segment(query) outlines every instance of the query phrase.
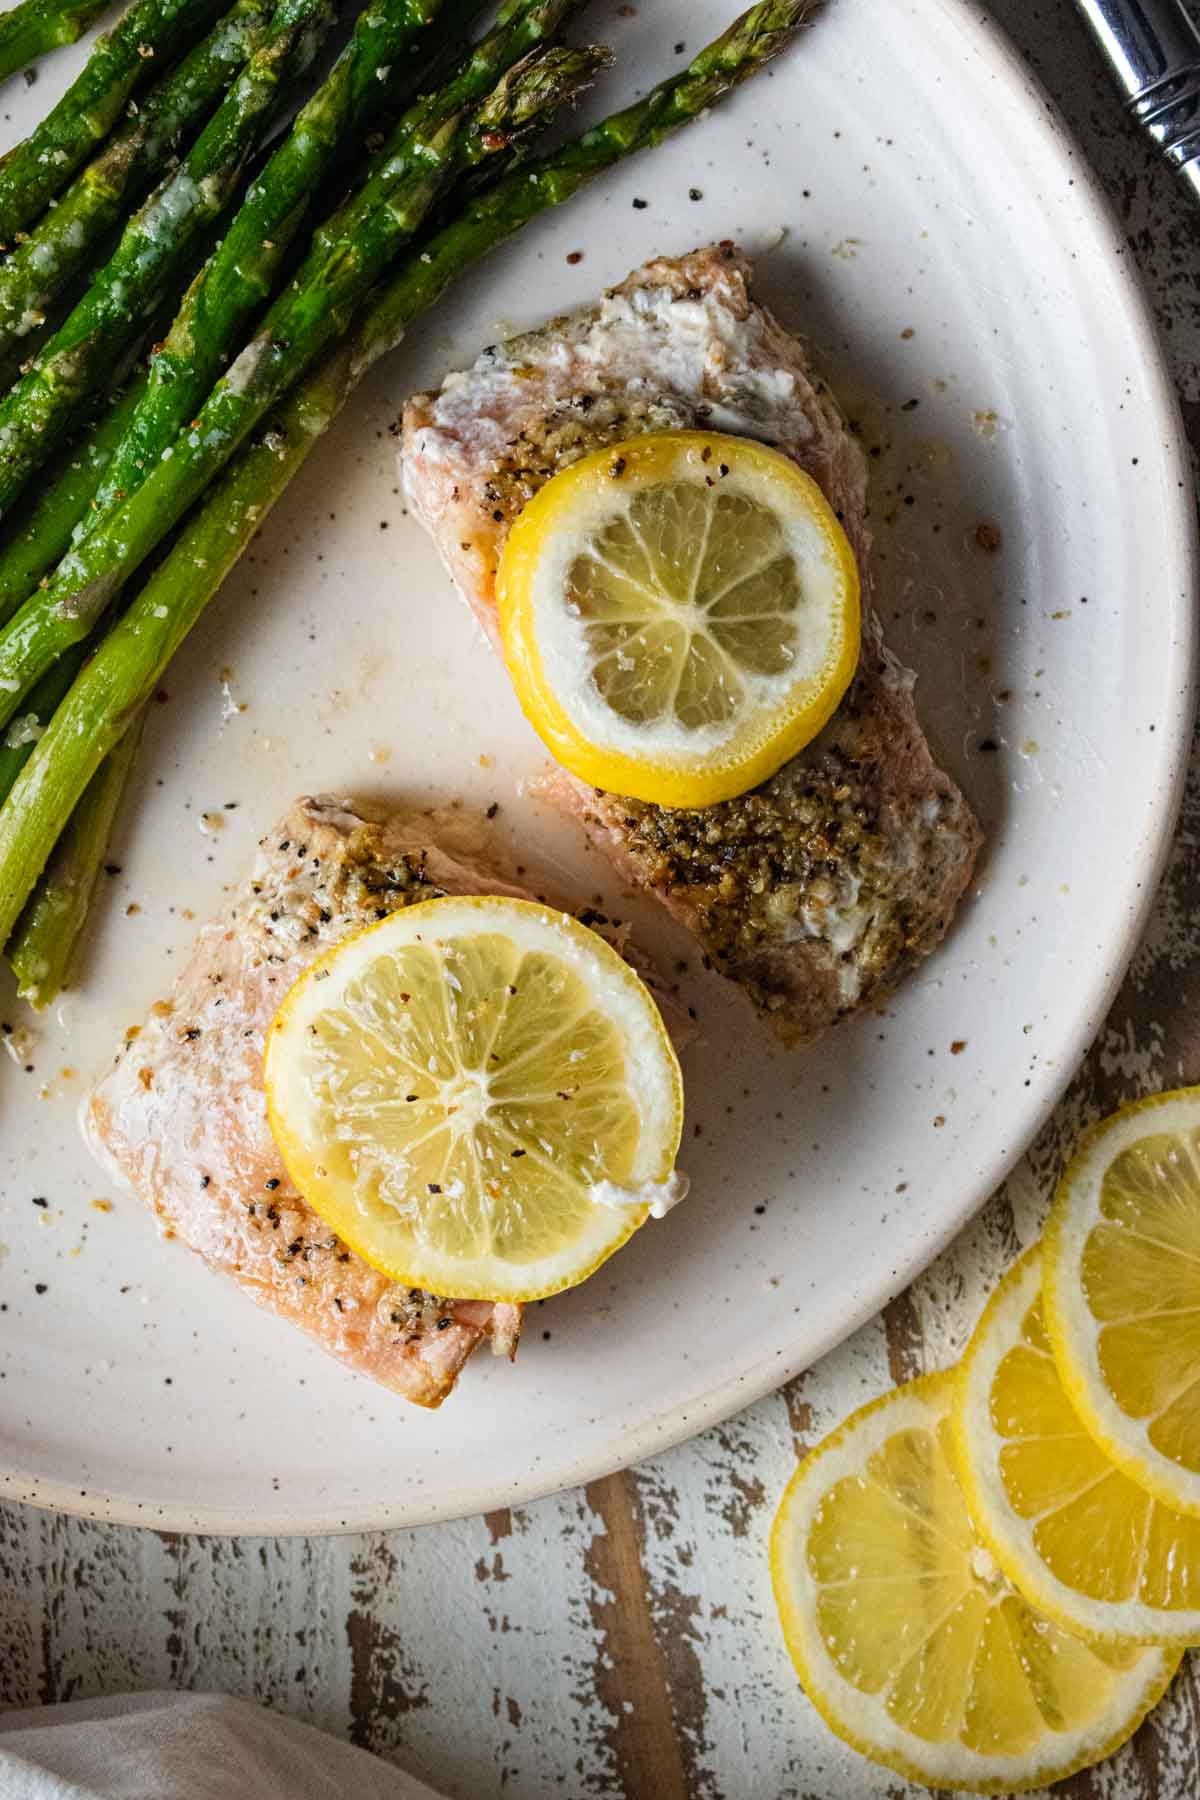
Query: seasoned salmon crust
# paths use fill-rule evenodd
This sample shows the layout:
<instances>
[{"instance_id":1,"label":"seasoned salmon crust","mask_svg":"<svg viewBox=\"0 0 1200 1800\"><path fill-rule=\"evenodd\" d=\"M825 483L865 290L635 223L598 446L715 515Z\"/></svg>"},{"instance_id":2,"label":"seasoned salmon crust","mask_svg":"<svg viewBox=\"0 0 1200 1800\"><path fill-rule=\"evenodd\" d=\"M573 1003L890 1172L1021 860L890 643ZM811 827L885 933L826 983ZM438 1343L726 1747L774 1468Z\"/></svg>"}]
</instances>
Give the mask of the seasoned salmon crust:
<instances>
[{"instance_id":1,"label":"seasoned salmon crust","mask_svg":"<svg viewBox=\"0 0 1200 1800\"><path fill-rule=\"evenodd\" d=\"M982 834L963 794L934 760L913 708L913 677L887 652L871 601L865 458L800 342L750 296L750 261L726 242L677 258L653 258L594 306L484 351L470 369L449 375L438 392L415 396L405 409L401 453L405 490L456 582L497 647L495 576L507 533L523 505L555 472L598 448L647 431L710 428L751 436L780 449L816 479L846 530L860 569L865 607L859 670L835 717L818 738L770 779L738 799L695 810L670 809L595 790L559 770L541 786L554 803L575 816L628 882L653 893L691 931L716 968L740 986L786 1044L811 1040L836 1019L883 998L939 944L971 877Z\"/></svg>"}]
</instances>

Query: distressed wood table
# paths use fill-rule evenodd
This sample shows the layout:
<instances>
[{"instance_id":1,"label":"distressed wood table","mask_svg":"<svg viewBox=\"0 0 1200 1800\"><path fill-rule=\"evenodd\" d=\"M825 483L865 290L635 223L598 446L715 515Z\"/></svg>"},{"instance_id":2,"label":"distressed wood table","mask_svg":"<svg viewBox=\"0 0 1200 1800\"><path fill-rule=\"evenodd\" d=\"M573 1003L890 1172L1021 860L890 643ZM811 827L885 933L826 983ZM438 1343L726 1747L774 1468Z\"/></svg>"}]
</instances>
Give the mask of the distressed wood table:
<instances>
[{"instance_id":1,"label":"distressed wood table","mask_svg":"<svg viewBox=\"0 0 1200 1800\"><path fill-rule=\"evenodd\" d=\"M1038 1231L1063 1153L1084 1122L1142 1091L1200 1079L1200 759L1197 755L1168 873L1143 947L1095 1046L1053 1119L1013 1179L924 1277L821 1365L733 1421L646 1465L524 1509L421 1530L326 1540L227 1540L157 1535L0 1506L0 1703L27 1704L142 1687L212 1688L257 1699L395 1759L459 1800L627 1797L631 1800L905 1800L919 1791L861 1761L831 1738L796 1687L778 1635L767 1579L764 1535L795 1453L888 1383L949 1362L965 1341L989 1284ZM1200 215L1126 124L1070 0L994 0L992 9L1036 67L1107 186L1156 305L1194 447L1200 448ZM1158 1711L1116 1761L1057 1790L1087 1800L1193 1800L1200 1795L1200 1665L1193 1658Z\"/></svg>"}]
</instances>

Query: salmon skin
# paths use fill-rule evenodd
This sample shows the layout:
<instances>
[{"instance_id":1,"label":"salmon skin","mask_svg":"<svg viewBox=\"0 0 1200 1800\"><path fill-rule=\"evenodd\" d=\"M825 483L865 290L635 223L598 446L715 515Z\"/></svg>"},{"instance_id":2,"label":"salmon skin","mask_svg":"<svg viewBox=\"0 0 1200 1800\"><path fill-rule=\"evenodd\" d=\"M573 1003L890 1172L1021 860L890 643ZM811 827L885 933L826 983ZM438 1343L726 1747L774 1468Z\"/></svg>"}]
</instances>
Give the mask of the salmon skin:
<instances>
[{"instance_id":1,"label":"salmon skin","mask_svg":"<svg viewBox=\"0 0 1200 1800\"><path fill-rule=\"evenodd\" d=\"M400 457L407 494L462 593L497 648L495 574L508 531L524 504L554 473L593 451L644 432L702 428L750 436L778 448L813 476L840 518L859 563L865 623L858 672L831 723L797 757L747 795L701 809L671 809L595 790L560 770L540 785L547 798L576 819L631 886L651 892L688 928L714 966L739 987L787 1045L811 1041L836 1020L883 999L940 943L970 880L983 836L969 804L932 755L913 705L914 678L886 649L873 607L865 459L802 344L750 295L751 264L735 245L722 242L677 258L654 258L605 295L601 303L484 351L471 368L450 375L437 392L415 396L405 409Z\"/></svg>"}]
</instances>

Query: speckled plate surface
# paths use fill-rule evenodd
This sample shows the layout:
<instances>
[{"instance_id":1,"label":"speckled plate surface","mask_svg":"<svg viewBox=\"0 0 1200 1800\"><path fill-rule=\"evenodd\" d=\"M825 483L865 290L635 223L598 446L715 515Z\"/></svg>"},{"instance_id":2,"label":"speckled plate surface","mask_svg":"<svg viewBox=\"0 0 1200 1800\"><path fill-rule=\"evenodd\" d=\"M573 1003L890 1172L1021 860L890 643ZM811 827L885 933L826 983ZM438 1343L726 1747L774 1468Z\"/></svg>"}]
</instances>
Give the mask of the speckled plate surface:
<instances>
[{"instance_id":1,"label":"speckled plate surface","mask_svg":"<svg viewBox=\"0 0 1200 1800\"><path fill-rule=\"evenodd\" d=\"M835 1344L928 1261L1001 1178L1066 1084L1135 945L1173 819L1192 708L1194 569L1191 499L1172 397L1122 243L1075 151L1002 41L960 0L838 0L799 50L688 135L626 169L495 259L380 371L310 465L179 658L156 713L82 986L0 1069L0 1493L74 1511L180 1529L311 1532L407 1523L501 1506L637 1459L735 1410ZM690 1200L579 1290L532 1310L517 1367L476 1359L441 1414L425 1415L347 1373L209 1273L91 1165L74 1124L82 1092L174 972L196 926L244 873L257 837L301 790L500 806L495 832L561 888L618 899L600 863L522 792L540 749L398 494L388 429L405 395L498 334L590 297L652 251L677 252L713 236L737 236L759 259L761 292L806 335L873 453L881 596L890 643L920 674L919 707L939 752L978 806L991 840L974 893L946 947L890 1006L797 1056L774 1050L736 997L693 965L683 982L705 1035L688 1059ZM606 99L713 33L733 0L653 0L631 18L595 4L588 23L622 59ZM16 82L0 98L8 142L69 78L68 53L28 92ZM645 907L638 934L667 959L689 949ZM0 1020L22 1024L6 988Z\"/></svg>"}]
</instances>

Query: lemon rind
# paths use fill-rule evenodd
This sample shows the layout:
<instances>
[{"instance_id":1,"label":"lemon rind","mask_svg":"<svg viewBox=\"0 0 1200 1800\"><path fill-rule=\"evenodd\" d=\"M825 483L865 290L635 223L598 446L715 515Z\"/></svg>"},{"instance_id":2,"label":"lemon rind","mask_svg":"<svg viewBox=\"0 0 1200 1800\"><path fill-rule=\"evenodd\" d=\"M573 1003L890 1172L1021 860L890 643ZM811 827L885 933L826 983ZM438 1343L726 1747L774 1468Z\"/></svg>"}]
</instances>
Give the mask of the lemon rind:
<instances>
[{"instance_id":1,"label":"lemon rind","mask_svg":"<svg viewBox=\"0 0 1200 1800\"><path fill-rule=\"evenodd\" d=\"M1116 1154L1138 1140L1150 1127L1149 1114L1164 1113L1152 1129L1194 1128L1200 1124L1200 1088L1181 1088L1136 1100L1092 1127L1083 1137L1060 1181L1044 1233L1043 1296L1045 1322L1065 1390L1090 1435L1119 1470L1169 1508L1200 1518L1200 1472L1191 1475L1149 1443L1144 1426L1121 1409L1109 1391L1098 1362L1096 1332L1087 1328L1088 1315L1081 1288L1081 1257L1089 1232L1099 1219L1097 1204L1103 1173Z\"/></svg>"},{"instance_id":2,"label":"lemon rind","mask_svg":"<svg viewBox=\"0 0 1200 1800\"><path fill-rule=\"evenodd\" d=\"M651 433L596 452L553 477L526 506L512 527L503 551L496 584L500 629L509 669L522 710L558 762L590 785L652 803L681 808L703 807L736 797L770 777L818 735L841 703L858 663L861 639L860 579L856 559L828 502L815 481L786 456L754 441L715 432ZM793 489L803 489L811 517L819 521L842 580L841 632L825 673L799 705L800 689L789 702L773 709L771 729L756 728L741 747L727 746L716 756L652 760L593 743L582 734L558 698L547 678L532 623L531 598L543 535L566 486L585 484L620 458L634 467L657 455L678 455L682 447L697 444L727 447L727 454L762 464L769 460Z\"/></svg>"},{"instance_id":3,"label":"lemon rind","mask_svg":"<svg viewBox=\"0 0 1200 1800\"><path fill-rule=\"evenodd\" d=\"M1166 1612L1137 1600L1117 1602L1097 1600L1072 1589L1045 1564L1032 1540L1033 1521L1023 1520L1010 1505L998 1467L998 1453L1004 1441L979 1422L987 1419L992 1387L1001 1361L1018 1341L1019 1325L1038 1294L1041 1277L1041 1244L1036 1244L1008 1271L990 1297L959 1366L951 1425L960 1481L975 1528L1009 1581L1036 1609L1077 1637L1100 1648L1156 1647L1181 1650L1200 1641L1200 1610ZM1176 1621L1170 1630L1162 1629L1165 1619Z\"/></svg>"},{"instance_id":4,"label":"lemon rind","mask_svg":"<svg viewBox=\"0 0 1200 1800\"><path fill-rule=\"evenodd\" d=\"M550 927L555 949L604 972L609 1000L620 991L624 1020L639 1023L643 1056L653 1047L662 1083L640 1180L661 1181L670 1174L682 1132L683 1090L679 1064L659 1009L639 976L607 941L568 915L534 901L484 895L452 896L417 903L346 938L308 966L286 994L270 1026L264 1053L264 1076L269 1124L289 1175L304 1198L358 1256L397 1283L455 1297L520 1303L548 1297L583 1281L620 1249L650 1216L649 1205L617 1209L595 1205L590 1230L579 1242L581 1253L572 1261L567 1251L531 1264L508 1264L496 1258L461 1260L430 1255L401 1264L383 1256L369 1234L356 1228L353 1199L343 1183L319 1172L319 1151L293 1126L282 1090L289 1072L284 1058L288 1033L337 996L337 987L317 989L316 985L335 964L365 954L368 938L401 928L407 941L417 939L419 926L433 932L450 906L486 923L486 914L517 916ZM554 1279L530 1279L530 1272L552 1262L558 1266Z\"/></svg>"}]
</instances>

